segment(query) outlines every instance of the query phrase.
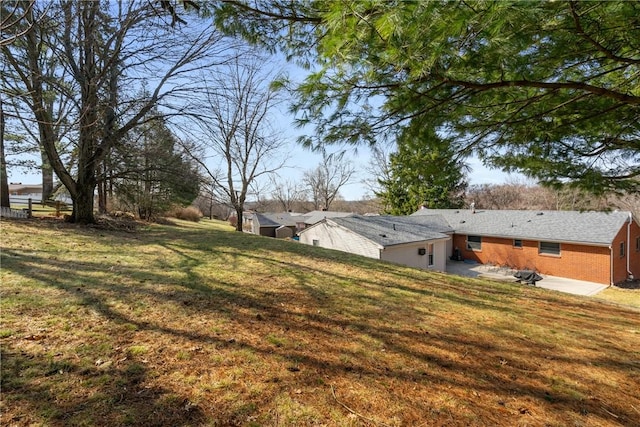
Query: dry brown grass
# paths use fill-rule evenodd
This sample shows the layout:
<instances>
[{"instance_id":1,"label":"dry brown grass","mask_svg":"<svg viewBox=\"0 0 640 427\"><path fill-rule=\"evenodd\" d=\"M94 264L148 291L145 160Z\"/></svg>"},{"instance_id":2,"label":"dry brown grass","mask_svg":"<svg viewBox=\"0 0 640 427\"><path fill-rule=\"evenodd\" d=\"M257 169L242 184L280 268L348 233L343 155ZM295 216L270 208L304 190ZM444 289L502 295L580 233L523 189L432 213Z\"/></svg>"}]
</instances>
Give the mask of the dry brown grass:
<instances>
[{"instance_id":1,"label":"dry brown grass","mask_svg":"<svg viewBox=\"0 0 640 427\"><path fill-rule=\"evenodd\" d=\"M564 296L536 288L424 272L294 243L231 232L228 226L209 221L142 228L137 233L78 228L61 222L34 221L2 221L2 322L0 329L2 356L2 425L188 426L206 425L459 426L601 426L638 425L640 413L640 312L583 297Z\"/></svg>"},{"instance_id":2,"label":"dry brown grass","mask_svg":"<svg viewBox=\"0 0 640 427\"><path fill-rule=\"evenodd\" d=\"M191 206L187 207L175 207L169 212L169 216L182 220L194 222L198 222L203 216L202 212L198 208Z\"/></svg>"}]
</instances>

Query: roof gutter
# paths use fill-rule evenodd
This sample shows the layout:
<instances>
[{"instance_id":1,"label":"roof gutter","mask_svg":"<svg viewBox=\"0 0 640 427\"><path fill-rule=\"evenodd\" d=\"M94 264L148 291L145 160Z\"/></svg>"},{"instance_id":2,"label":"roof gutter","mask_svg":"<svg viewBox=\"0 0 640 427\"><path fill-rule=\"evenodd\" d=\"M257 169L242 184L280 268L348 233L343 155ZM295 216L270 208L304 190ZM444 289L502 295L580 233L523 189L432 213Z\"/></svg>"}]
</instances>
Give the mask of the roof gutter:
<instances>
[{"instance_id":1,"label":"roof gutter","mask_svg":"<svg viewBox=\"0 0 640 427\"><path fill-rule=\"evenodd\" d=\"M464 235L473 235L490 237L497 238L507 239L511 240L514 239L518 239L530 241L540 241L558 243L565 243L588 246L601 247L610 247L610 242L592 242L573 240L568 240L564 239L560 240L552 238L540 237L523 236L511 235L503 235L487 233L481 233L465 231L454 231L453 234Z\"/></svg>"},{"instance_id":2,"label":"roof gutter","mask_svg":"<svg viewBox=\"0 0 640 427\"><path fill-rule=\"evenodd\" d=\"M397 247L404 246L415 246L416 244L427 243L427 244L432 243L443 242L451 240L451 237L447 236L446 237L427 239L423 239L409 242L405 242L389 244L381 244L382 247L387 248Z\"/></svg>"}]
</instances>

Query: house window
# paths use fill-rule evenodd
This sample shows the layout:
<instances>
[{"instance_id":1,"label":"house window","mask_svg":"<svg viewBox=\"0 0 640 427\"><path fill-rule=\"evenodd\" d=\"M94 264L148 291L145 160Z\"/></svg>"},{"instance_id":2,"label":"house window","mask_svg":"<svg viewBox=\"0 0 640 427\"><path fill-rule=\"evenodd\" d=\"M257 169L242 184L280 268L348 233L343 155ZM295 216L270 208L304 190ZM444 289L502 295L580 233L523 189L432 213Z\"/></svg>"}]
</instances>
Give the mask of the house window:
<instances>
[{"instance_id":1,"label":"house window","mask_svg":"<svg viewBox=\"0 0 640 427\"><path fill-rule=\"evenodd\" d=\"M620 257L624 257L625 255L625 242L621 242L620 245L620 249L619 251Z\"/></svg>"},{"instance_id":2,"label":"house window","mask_svg":"<svg viewBox=\"0 0 640 427\"><path fill-rule=\"evenodd\" d=\"M313 246L319 246L319 240L317 239L313 239L312 242Z\"/></svg>"},{"instance_id":3,"label":"house window","mask_svg":"<svg viewBox=\"0 0 640 427\"><path fill-rule=\"evenodd\" d=\"M636 251L640 251L640 237L637 237L636 240Z\"/></svg>"},{"instance_id":4,"label":"house window","mask_svg":"<svg viewBox=\"0 0 640 427\"><path fill-rule=\"evenodd\" d=\"M481 250L481 246L482 240L481 236L467 236L467 249L470 250L479 251Z\"/></svg>"},{"instance_id":5,"label":"house window","mask_svg":"<svg viewBox=\"0 0 640 427\"><path fill-rule=\"evenodd\" d=\"M428 266L431 267L434 265L434 245L432 244L428 244Z\"/></svg>"},{"instance_id":6,"label":"house window","mask_svg":"<svg viewBox=\"0 0 640 427\"><path fill-rule=\"evenodd\" d=\"M513 242L513 247L516 248L521 248L523 247L522 242L522 240L518 239L514 239Z\"/></svg>"},{"instance_id":7,"label":"house window","mask_svg":"<svg viewBox=\"0 0 640 427\"><path fill-rule=\"evenodd\" d=\"M560 243L552 242L540 242L539 247L539 254L558 255L560 255Z\"/></svg>"}]
</instances>

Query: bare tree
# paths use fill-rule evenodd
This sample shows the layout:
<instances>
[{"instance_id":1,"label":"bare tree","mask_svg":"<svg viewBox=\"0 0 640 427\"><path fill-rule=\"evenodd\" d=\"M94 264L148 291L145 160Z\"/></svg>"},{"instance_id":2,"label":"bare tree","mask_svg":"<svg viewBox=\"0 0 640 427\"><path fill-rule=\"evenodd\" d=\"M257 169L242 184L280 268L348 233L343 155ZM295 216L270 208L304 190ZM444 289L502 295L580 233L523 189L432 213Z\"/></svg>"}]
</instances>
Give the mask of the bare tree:
<instances>
[{"instance_id":1,"label":"bare tree","mask_svg":"<svg viewBox=\"0 0 640 427\"><path fill-rule=\"evenodd\" d=\"M82 223L94 222L94 193L99 178L97 173L101 163L128 132L146 120L154 120L148 114L157 106L163 115L179 113L199 82L190 78L191 73L200 67L223 61L231 55L230 46L221 42L222 38L210 25L198 24L196 19L188 27L180 25L171 27L171 14L148 1L108 3L99 1L87 2L62 1L55 9L58 16L50 38L42 41L39 52L50 54L62 62L60 69L68 70L69 77L64 86L76 87L78 95L71 98L75 109L74 124L77 134L73 149L77 156L73 168L66 164L55 137L45 137L41 142L51 166L71 196L73 203L72 221ZM53 123L43 106L45 95L43 88L42 72L35 67L22 68L20 64L12 64L26 85L31 85L33 90L29 91L34 116L38 122ZM144 99L137 99L133 96L144 82L150 87L149 96ZM38 24L31 25L26 34L28 38ZM114 85L123 90L116 98ZM33 73L37 81L32 82L29 78Z\"/></svg>"},{"instance_id":2,"label":"bare tree","mask_svg":"<svg viewBox=\"0 0 640 427\"><path fill-rule=\"evenodd\" d=\"M13 131L14 136L20 135L19 139L7 147L11 154L39 153L41 158L40 169L42 173L42 196L44 201L54 193L54 172L44 149L45 145L55 145L68 170L73 163L73 149L64 143L66 135L74 130L75 100L78 94L77 87L70 81L68 72L60 58L49 46L54 45L55 31L61 20L60 8L50 5L45 9L39 9L38 5L18 2L25 7L18 30L22 33L21 42L1 47L6 66L2 70L3 93L7 98L7 109L5 113L15 124ZM23 162L19 164L25 166L30 166Z\"/></svg>"},{"instance_id":3,"label":"bare tree","mask_svg":"<svg viewBox=\"0 0 640 427\"><path fill-rule=\"evenodd\" d=\"M32 14L32 10L35 0L28 1L5 1L0 4L0 47L11 45L17 39L25 35L33 24L33 20L28 22L26 18ZM5 152L5 131L6 117L4 108L3 95L0 93L0 207L10 207L8 184L7 167ZM27 21L28 25L23 24Z\"/></svg>"},{"instance_id":4,"label":"bare tree","mask_svg":"<svg viewBox=\"0 0 640 427\"><path fill-rule=\"evenodd\" d=\"M210 181L214 199L227 204L234 209L237 219L236 231L242 231L244 205L250 193L259 193L259 178L271 176L284 166L288 157L282 153L282 149L286 142L272 126L272 110L280 101L271 83L274 76L264 70L268 68L264 60L247 52L242 60L238 59L227 65L225 71L217 70L204 77L207 88L200 109L200 118L198 122L202 131L203 150L209 155L196 157Z\"/></svg>"},{"instance_id":5,"label":"bare tree","mask_svg":"<svg viewBox=\"0 0 640 427\"><path fill-rule=\"evenodd\" d=\"M32 15L32 9L36 0L4 0L0 5L0 46L6 46L12 44L18 39L24 36L29 30L34 21L29 19Z\"/></svg>"},{"instance_id":6,"label":"bare tree","mask_svg":"<svg viewBox=\"0 0 640 427\"><path fill-rule=\"evenodd\" d=\"M608 206L632 212L635 217L638 218L640 217L640 194L636 193L635 194L615 195L609 195L607 199L608 199Z\"/></svg>"},{"instance_id":7,"label":"bare tree","mask_svg":"<svg viewBox=\"0 0 640 427\"><path fill-rule=\"evenodd\" d=\"M272 189L271 194L271 198L277 202L282 209L286 212L294 210L302 205L306 200L306 191L301 187L299 182L292 180L272 177L271 182Z\"/></svg>"},{"instance_id":8,"label":"bare tree","mask_svg":"<svg viewBox=\"0 0 640 427\"><path fill-rule=\"evenodd\" d=\"M0 207L10 207L10 203L8 185L7 166L6 168L5 151L4 143L5 135L5 119L2 96L0 93Z\"/></svg>"},{"instance_id":9,"label":"bare tree","mask_svg":"<svg viewBox=\"0 0 640 427\"><path fill-rule=\"evenodd\" d=\"M475 202L475 207L483 209L517 209L532 210L536 209L547 210L602 210L607 208L606 198L593 195L583 190L570 187L555 189L529 183L513 182L497 185L484 184L471 186L468 190L466 196L467 203Z\"/></svg>"},{"instance_id":10,"label":"bare tree","mask_svg":"<svg viewBox=\"0 0 640 427\"><path fill-rule=\"evenodd\" d=\"M524 186L518 185L511 185L507 184L501 185L481 184L472 186L467 190L466 198L469 203L474 202L476 208L487 209L519 209L521 204L521 199L523 196Z\"/></svg>"},{"instance_id":11,"label":"bare tree","mask_svg":"<svg viewBox=\"0 0 640 427\"><path fill-rule=\"evenodd\" d=\"M390 181L391 175L389 156L391 153L391 148L383 146L382 144L372 147L369 161L365 168L367 174L366 178L361 181L372 194L378 194L382 189L381 182Z\"/></svg>"},{"instance_id":12,"label":"bare tree","mask_svg":"<svg viewBox=\"0 0 640 427\"><path fill-rule=\"evenodd\" d=\"M337 155L328 155L324 154L322 162L314 169L305 172L303 181L307 187L313 203L316 210L329 210L331 204L337 197L341 188L350 182L355 173L355 169L352 164L341 156Z\"/></svg>"}]
</instances>

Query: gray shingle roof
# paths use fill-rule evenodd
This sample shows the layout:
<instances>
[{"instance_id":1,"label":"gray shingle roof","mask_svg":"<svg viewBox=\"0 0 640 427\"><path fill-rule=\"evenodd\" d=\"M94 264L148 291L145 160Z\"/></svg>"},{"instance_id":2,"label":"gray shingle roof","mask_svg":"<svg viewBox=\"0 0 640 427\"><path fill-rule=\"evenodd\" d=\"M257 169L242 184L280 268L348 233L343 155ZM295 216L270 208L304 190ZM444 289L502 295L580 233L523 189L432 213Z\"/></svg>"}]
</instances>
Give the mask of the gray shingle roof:
<instances>
[{"instance_id":1,"label":"gray shingle roof","mask_svg":"<svg viewBox=\"0 0 640 427\"><path fill-rule=\"evenodd\" d=\"M255 213L254 216L258 221L260 227L278 227L282 225L287 226L296 226L295 219L288 213Z\"/></svg>"},{"instance_id":2,"label":"gray shingle roof","mask_svg":"<svg viewBox=\"0 0 640 427\"><path fill-rule=\"evenodd\" d=\"M327 211L322 211L316 210L303 215L304 219L304 223L307 225L312 225L317 223L326 218L331 218L344 217L352 215L352 213L345 212Z\"/></svg>"},{"instance_id":3,"label":"gray shingle roof","mask_svg":"<svg viewBox=\"0 0 640 427\"><path fill-rule=\"evenodd\" d=\"M629 219L629 212L598 212L552 211L500 210L476 210L474 214L468 209L464 210L444 209L423 209L413 213L412 217L442 216L457 234L475 235L559 242L570 242L597 245L608 245L612 243L616 235Z\"/></svg>"},{"instance_id":4,"label":"gray shingle roof","mask_svg":"<svg viewBox=\"0 0 640 427\"><path fill-rule=\"evenodd\" d=\"M402 244L432 240L447 239L450 237L436 230L428 225L433 225L439 221L424 221L421 219L409 217L379 216L366 216L354 215L349 217L333 218L330 220L384 247Z\"/></svg>"}]
</instances>

